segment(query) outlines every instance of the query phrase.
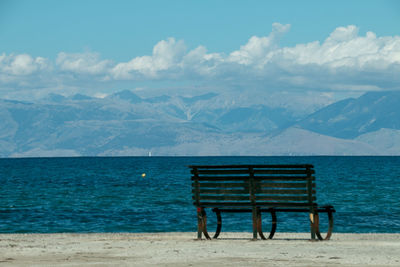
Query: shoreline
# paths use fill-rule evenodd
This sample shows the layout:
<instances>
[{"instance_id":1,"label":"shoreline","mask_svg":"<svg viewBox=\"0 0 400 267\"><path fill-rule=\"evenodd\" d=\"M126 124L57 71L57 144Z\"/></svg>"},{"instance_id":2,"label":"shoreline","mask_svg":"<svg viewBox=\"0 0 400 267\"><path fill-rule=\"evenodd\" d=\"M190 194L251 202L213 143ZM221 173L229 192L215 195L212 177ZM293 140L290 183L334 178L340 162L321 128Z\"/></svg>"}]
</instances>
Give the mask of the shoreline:
<instances>
[{"instance_id":1,"label":"shoreline","mask_svg":"<svg viewBox=\"0 0 400 267\"><path fill-rule=\"evenodd\" d=\"M223 232L218 240L196 240L197 232L169 232L167 233L79 233L23 234L0 234L0 266L111 266L115 265L136 266L152 266L156 265L167 266L240 266L246 265L255 266L312 266L400 266L400 233L366 234L340 233L334 233L330 241L309 242L310 233L276 233L275 239L251 241L252 234L245 232Z\"/></svg>"}]
</instances>

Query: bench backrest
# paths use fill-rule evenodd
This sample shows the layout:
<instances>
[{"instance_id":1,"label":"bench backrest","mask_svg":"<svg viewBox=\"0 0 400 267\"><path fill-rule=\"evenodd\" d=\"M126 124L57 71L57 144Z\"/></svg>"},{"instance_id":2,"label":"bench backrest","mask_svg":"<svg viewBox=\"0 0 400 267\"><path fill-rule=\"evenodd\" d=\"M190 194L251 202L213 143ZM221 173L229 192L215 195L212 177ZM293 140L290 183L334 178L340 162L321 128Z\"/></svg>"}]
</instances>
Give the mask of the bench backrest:
<instances>
[{"instance_id":1,"label":"bench backrest","mask_svg":"<svg viewBox=\"0 0 400 267\"><path fill-rule=\"evenodd\" d=\"M190 166L192 175L192 189L194 205L198 207L247 207L251 206L262 207L288 207L297 208L312 207L316 205L315 179L314 175L313 165L306 164L304 165L240 165Z\"/></svg>"}]
</instances>

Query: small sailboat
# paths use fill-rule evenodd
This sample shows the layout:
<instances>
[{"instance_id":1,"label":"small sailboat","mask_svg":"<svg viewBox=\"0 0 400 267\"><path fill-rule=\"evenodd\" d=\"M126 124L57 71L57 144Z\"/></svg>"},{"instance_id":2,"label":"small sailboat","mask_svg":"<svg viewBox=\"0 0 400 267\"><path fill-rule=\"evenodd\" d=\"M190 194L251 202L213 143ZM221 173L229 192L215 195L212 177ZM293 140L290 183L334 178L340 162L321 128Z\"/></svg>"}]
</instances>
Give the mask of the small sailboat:
<instances>
[{"instance_id":1,"label":"small sailboat","mask_svg":"<svg viewBox=\"0 0 400 267\"><path fill-rule=\"evenodd\" d=\"M152 156L151 151L148 152L148 153L149 158L150 157Z\"/></svg>"}]
</instances>

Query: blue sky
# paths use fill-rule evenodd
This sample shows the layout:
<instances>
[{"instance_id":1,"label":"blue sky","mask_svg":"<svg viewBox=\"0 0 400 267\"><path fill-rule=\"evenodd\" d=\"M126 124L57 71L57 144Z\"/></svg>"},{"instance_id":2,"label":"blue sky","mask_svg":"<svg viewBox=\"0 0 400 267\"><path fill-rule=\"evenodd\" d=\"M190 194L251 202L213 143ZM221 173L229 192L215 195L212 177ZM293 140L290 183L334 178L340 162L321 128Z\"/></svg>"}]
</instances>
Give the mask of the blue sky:
<instances>
[{"instance_id":1,"label":"blue sky","mask_svg":"<svg viewBox=\"0 0 400 267\"><path fill-rule=\"evenodd\" d=\"M361 92L371 90L398 90L400 57L400 1L99 1L42 1L0 0L0 94L5 98L23 98L38 96L51 92L64 94L79 93L94 95L108 94L119 89L189 87L202 87L216 90L230 88L283 91L298 90L337 92Z\"/></svg>"},{"instance_id":2,"label":"blue sky","mask_svg":"<svg viewBox=\"0 0 400 267\"><path fill-rule=\"evenodd\" d=\"M7 53L28 53L34 56L54 57L61 51L76 53L89 50L99 52L103 57L118 60L128 60L135 56L150 54L155 43L169 37L185 40L189 48L204 45L212 52L230 52L242 45L253 35L262 36L270 32L272 23L291 24L291 31L282 41L283 46L325 39L337 26L358 25L361 34L370 31L382 36L399 34L400 22L400 1L394 1L190 1L108 1L94 0L78 1L74 0L66 1L38 0L34 1L0 0L0 32L1 36L0 51Z\"/></svg>"}]
</instances>

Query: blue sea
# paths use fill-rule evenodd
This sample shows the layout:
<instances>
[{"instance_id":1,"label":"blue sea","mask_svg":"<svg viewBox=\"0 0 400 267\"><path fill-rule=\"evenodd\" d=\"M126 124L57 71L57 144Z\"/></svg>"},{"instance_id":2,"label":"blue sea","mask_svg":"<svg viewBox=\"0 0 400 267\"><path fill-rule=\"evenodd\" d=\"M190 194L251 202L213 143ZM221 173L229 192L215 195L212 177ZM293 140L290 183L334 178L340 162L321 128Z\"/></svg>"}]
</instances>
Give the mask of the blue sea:
<instances>
[{"instance_id":1,"label":"blue sea","mask_svg":"<svg viewBox=\"0 0 400 267\"><path fill-rule=\"evenodd\" d=\"M334 232L377 233L400 233L400 157L338 157L323 156L319 157L106 157L0 159L0 233L120 232L154 232L197 231L196 208L192 205L190 171L187 165L198 164L284 164L289 163L302 164L309 163L315 166L317 182L317 201L319 205L331 204L336 208ZM278 225L277 232L309 232L308 214L302 213L278 213ZM251 214L244 214L223 214L223 222L222 231L252 231ZM270 214L263 214L263 227L267 230L270 226ZM214 214L208 210L210 232L214 227ZM322 228L326 226L326 214L321 214Z\"/></svg>"}]
</instances>

